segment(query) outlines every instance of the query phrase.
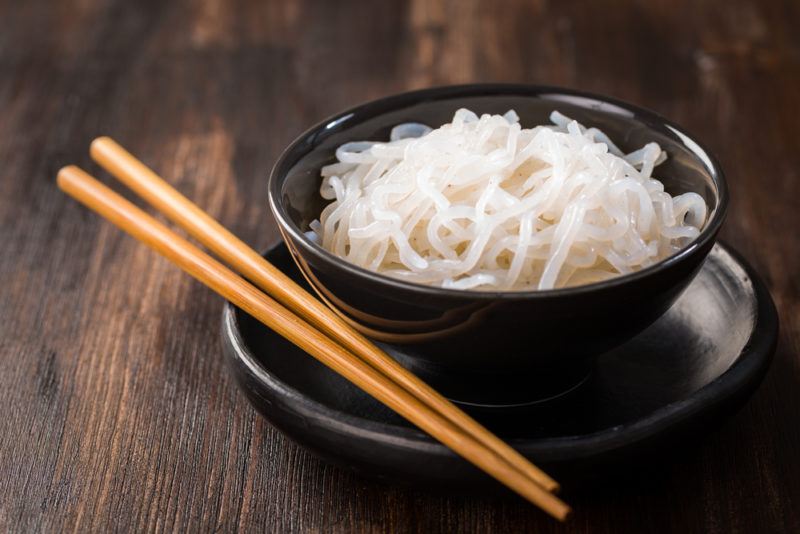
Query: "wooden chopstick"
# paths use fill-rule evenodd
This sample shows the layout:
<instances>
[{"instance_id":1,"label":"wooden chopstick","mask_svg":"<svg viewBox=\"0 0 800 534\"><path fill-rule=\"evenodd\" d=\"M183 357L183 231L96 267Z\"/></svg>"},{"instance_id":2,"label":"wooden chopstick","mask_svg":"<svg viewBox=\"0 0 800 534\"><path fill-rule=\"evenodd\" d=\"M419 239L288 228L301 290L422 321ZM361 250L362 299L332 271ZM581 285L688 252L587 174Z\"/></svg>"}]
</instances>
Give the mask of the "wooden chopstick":
<instances>
[{"instance_id":1,"label":"wooden chopstick","mask_svg":"<svg viewBox=\"0 0 800 534\"><path fill-rule=\"evenodd\" d=\"M99 137L92 142L90 152L93 159L152 206L212 251L225 262L285 306L381 372L428 406L442 415L548 491L558 492L559 484L520 454L398 363L317 299L298 285L204 211L171 186L154 172L113 140L107 137Z\"/></svg>"},{"instance_id":2,"label":"wooden chopstick","mask_svg":"<svg viewBox=\"0 0 800 534\"><path fill-rule=\"evenodd\" d=\"M59 172L57 182L62 190L121 229L167 258L193 277L313 356L492 476L562 522L570 512L569 507L554 495L546 491L475 440L368 364L345 349L302 319L260 291L254 286L77 167L68 165Z\"/></svg>"}]
</instances>

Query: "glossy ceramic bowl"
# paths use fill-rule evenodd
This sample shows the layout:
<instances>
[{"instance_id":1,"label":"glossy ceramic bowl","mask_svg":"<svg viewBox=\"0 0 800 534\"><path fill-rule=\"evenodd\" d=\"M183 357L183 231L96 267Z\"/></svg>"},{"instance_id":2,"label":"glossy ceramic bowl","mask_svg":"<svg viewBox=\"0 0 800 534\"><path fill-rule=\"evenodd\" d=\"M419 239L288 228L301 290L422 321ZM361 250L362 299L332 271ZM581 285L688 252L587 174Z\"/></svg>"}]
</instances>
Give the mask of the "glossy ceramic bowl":
<instances>
[{"instance_id":1,"label":"glossy ceramic bowl","mask_svg":"<svg viewBox=\"0 0 800 534\"><path fill-rule=\"evenodd\" d=\"M293 257L318 296L360 330L372 338L403 346L401 362L424 377L449 375L465 386L451 395L456 400L473 402L469 392L479 387L485 400L487 385L496 384L495 401L512 404L554 396L584 379L593 358L630 339L662 315L689 284L713 245L725 215L728 198L723 172L713 156L684 130L651 112L613 99L560 88L522 85L468 85L427 89L384 98L347 110L315 125L294 141L279 158L269 178L269 204ZM434 127L450 121L456 110L465 107L480 113L502 113L514 108L524 127L548 123L549 114L555 109L587 126L600 127L626 152L655 140L670 156L656 173L672 195L692 191L702 195L709 207L709 218L699 238L677 254L642 271L598 283L570 288L541 291L493 292L436 288L397 280L357 267L324 250L304 234L327 202L319 196L320 167L333 161L336 147L348 141L388 139L391 128L403 122L420 122Z\"/></svg>"}]
</instances>

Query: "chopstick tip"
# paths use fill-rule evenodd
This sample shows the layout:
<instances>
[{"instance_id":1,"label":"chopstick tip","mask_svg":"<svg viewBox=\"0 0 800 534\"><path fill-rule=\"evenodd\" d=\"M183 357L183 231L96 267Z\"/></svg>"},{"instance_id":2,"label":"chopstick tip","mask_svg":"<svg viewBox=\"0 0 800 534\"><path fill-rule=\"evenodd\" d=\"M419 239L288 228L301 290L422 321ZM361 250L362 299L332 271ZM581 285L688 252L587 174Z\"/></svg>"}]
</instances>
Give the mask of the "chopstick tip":
<instances>
[{"instance_id":1,"label":"chopstick tip","mask_svg":"<svg viewBox=\"0 0 800 534\"><path fill-rule=\"evenodd\" d=\"M99 152L106 148L110 147L117 144L111 137L105 136L99 136L92 141L90 145L90 154L93 159L97 158Z\"/></svg>"},{"instance_id":2,"label":"chopstick tip","mask_svg":"<svg viewBox=\"0 0 800 534\"><path fill-rule=\"evenodd\" d=\"M573 513L572 509L571 508L567 506L566 509L556 518L561 522L565 522L570 519Z\"/></svg>"},{"instance_id":3,"label":"chopstick tip","mask_svg":"<svg viewBox=\"0 0 800 534\"><path fill-rule=\"evenodd\" d=\"M63 167L58 171L57 176L57 184L60 189L64 190L66 186L69 181L75 178L76 174L80 169L75 165L68 165Z\"/></svg>"}]
</instances>

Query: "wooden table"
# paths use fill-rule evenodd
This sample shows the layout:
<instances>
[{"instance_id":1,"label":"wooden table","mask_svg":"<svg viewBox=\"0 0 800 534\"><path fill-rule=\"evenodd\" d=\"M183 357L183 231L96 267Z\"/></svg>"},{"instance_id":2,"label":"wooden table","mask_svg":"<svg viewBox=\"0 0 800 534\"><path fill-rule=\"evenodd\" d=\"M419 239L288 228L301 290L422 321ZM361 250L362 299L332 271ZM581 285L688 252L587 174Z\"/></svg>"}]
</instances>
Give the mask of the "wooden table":
<instances>
[{"instance_id":1,"label":"wooden table","mask_svg":"<svg viewBox=\"0 0 800 534\"><path fill-rule=\"evenodd\" d=\"M23 531L363 531L720 532L800 531L800 133L800 5L796 2L608 2L425 2L146 1L94 0L63 2L0 0L0 347L0 530ZM563 527L514 497L468 497L379 485L324 464L282 437L250 408L223 364L218 329L222 302L203 287L61 194L53 184L58 167L74 162L107 179L87 158L88 143L102 133L116 138L250 243L261 248L279 238L266 206L266 176L281 149L308 125L346 106L411 88L472 81L513 81L562 85L612 95L657 110L705 140L726 167L734 199L722 237L748 257L767 282L781 314L782 330L777 355L766 381L744 410L662 478L634 487L571 496L578 514Z\"/></svg>"}]
</instances>

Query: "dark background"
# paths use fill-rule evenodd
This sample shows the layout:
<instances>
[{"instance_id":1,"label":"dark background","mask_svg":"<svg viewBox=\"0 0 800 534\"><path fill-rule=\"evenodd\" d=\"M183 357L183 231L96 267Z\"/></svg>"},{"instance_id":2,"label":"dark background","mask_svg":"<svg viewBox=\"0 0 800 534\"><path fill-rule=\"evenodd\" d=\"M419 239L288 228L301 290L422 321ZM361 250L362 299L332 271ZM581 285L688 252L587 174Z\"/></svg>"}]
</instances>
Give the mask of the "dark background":
<instances>
[{"instance_id":1,"label":"dark background","mask_svg":"<svg viewBox=\"0 0 800 534\"><path fill-rule=\"evenodd\" d=\"M800 527L800 177L800 3L770 1L486 2L136 1L0 1L0 478L0 531L185 530L308 531L444 531L641 532L654 530L728 532L798 531ZM321 463L279 435L251 410L224 366L219 343L220 299L56 190L54 179L59 166L76 162L107 180L88 160L88 143L97 135L110 134L252 245L262 248L279 238L266 206L266 176L279 151L307 126L345 107L410 88L474 81L513 81L561 85L615 96L650 108L680 123L707 143L727 169L733 204L721 237L747 256L768 284L782 317L781 336L774 364L761 388L744 410L658 480L569 496L578 513L562 527L517 497L466 497L379 485Z\"/></svg>"}]
</instances>

